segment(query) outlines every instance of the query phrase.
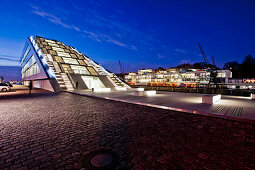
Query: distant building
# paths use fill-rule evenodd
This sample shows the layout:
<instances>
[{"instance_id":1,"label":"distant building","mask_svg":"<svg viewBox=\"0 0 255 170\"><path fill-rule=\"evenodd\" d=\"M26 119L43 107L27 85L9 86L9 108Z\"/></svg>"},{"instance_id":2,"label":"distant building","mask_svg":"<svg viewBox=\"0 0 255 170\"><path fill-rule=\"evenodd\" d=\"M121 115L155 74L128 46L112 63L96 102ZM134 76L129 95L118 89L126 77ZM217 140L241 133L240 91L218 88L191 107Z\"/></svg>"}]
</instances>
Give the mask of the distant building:
<instances>
[{"instance_id":1,"label":"distant building","mask_svg":"<svg viewBox=\"0 0 255 170\"><path fill-rule=\"evenodd\" d=\"M229 78L228 81L228 88L237 89L255 89L255 78Z\"/></svg>"},{"instance_id":2,"label":"distant building","mask_svg":"<svg viewBox=\"0 0 255 170\"><path fill-rule=\"evenodd\" d=\"M43 38L38 36L32 36L27 39L21 58L20 64L22 68L21 72L22 76L22 80L26 86L32 79L33 83L33 87L41 88L56 92L66 90L72 90L78 87L79 89L106 88L126 87L129 88L129 86L119 79L115 74L110 72L105 69L99 64L95 62L90 58L82 53L78 51L74 48L66 45L61 42L55 40Z\"/></svg>"},{"instance_id":3,"label":"distant building","mask_svg":"<svg viewBox=\"0 0 255 170\"><path fill-rule=\"evenodd\" d=\"M133 85L142 85L163 86L194 86L199 83L202 84L208 84L210 80L210 72L204 69L188 69L190 70L179 68L169 68L165 70L161 69L161 70L157 69L157 72L152 70L153 69L138 70L138 73L129 73L129 74L125 76L125 81ZM232 77L232 72L228 70L217 70L217 81L219 84L222 83L228 83L228 79Z\"/></svg>"}]
</instances>

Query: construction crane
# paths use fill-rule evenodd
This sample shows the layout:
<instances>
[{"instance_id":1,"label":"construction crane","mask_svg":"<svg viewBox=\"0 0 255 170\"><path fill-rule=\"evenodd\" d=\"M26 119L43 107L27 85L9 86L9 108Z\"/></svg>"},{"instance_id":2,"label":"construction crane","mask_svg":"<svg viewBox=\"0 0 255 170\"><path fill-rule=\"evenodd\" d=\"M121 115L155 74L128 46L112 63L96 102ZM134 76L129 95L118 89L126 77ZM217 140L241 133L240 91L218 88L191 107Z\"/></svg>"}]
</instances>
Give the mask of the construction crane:
<instances>
[{"instance_id":1,"label":"construction crane","mask_svg":"<svg viewBox=\"0 0 255 170\"><path fill-rule=\"evenodd\" d=\"M199 48L203 57L206 67L207 70L210 74L210 79L208 84L208 88L211 83L212 83L216 85L216 89L218 87L217 84L217 68L215 64L214 58L212 55L212 64L209 63L207 56L206 56L204 51L200 44L198 43Z\"/></svg>"}]
</instances>

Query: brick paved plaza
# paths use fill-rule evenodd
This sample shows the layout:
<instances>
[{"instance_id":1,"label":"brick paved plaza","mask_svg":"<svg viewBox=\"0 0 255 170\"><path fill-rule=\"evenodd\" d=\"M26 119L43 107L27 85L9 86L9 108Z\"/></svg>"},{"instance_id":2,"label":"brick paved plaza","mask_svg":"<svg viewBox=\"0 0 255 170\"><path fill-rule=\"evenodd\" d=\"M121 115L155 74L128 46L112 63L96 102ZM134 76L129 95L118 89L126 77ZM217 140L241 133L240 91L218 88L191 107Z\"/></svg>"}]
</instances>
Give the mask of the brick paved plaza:
<instances>
[{"instance_id":1,"label":"brick paved plaza","mask_svg":"<svg viewBox=\"0 0 255 170\"><path fill-rule=\"evenodd\" d=\"M7 99L8 98L0 99L0 169L80 169L86 166L86 161L88 156L91 152L103 149L109 149L118 153L120 160L117 169L184 169L182 168L199 169L227 168L234 169L240 168L255 169L255 125L247 123L228 120L159 109L88 97L66 93L55 94L49 93L44 93L40 95L32 95L32 97L22 97Z\"/></svg>"}]
</instances>

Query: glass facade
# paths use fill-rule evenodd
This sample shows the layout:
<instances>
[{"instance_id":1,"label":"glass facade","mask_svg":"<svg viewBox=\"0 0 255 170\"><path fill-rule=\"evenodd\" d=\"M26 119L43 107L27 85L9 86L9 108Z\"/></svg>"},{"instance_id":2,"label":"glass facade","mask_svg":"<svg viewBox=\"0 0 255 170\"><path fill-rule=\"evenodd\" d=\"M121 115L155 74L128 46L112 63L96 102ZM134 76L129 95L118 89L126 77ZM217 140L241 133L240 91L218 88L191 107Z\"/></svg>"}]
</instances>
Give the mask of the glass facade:
<instances>
[{"instance_id":1,"label":"glass facade","mask_svg":"<svg viewBox=\"0 0 255 170\"><path fill-rule=\"evenodd\" d=\"M54 40L47 39L37 36L32 36L28 38L28 39L25 47L23 51L20 66L21 64L22 70L21 72L23 81L28 81L32 80L37 81L41 81L40 86L49 89L57 89L57 91L66 90L75 90L78 81L79 86L85 89L98 88L106 88L105 84L113 88L118 86L122 87L126 85L122 81L117 78L114 74L107 71L100 65L91 60L91 59L75 49L74 47L68 46L61 42ZM50 88L49 83L52 83L52 88ZM43 81L48 81L47 83L43 83Z\"/></svg>"},{"instance_id":2,"label":"glass facade","mask_svg":"<svg viewBox=\"0 0 255 170\"><path fill-rule=\"evenodd\" d=\"M34 55L32 55L32 56L23 67L21 71L22 75L22 79L23 78L34 75L40 73L40 70L36 62Z\"/></svg>"},{"instance_id":3,"label":"glass facade","mask_svg":"<svg viewBox=\"0 0 255 170\"><path fill-rule=\"evenodd\" d=\"M179 86L182 84L194 84L198 83L205 84L209 83L210 79L210 74L211 73L206 70L193 69L186 71L188 70L182 69L176 69L170 68L172 69L167 69L163 71L156 72L151 69L142 70L138 70L138 73L129 73L129 74L125 76L125 80L130 84L135 85L144 85L163 86L173 86L171 85ZM228 79L232 77L232 73L228 70L218 70L217 73L217 81L220 83L227 83Z\"/></svg>"}]
</instances>

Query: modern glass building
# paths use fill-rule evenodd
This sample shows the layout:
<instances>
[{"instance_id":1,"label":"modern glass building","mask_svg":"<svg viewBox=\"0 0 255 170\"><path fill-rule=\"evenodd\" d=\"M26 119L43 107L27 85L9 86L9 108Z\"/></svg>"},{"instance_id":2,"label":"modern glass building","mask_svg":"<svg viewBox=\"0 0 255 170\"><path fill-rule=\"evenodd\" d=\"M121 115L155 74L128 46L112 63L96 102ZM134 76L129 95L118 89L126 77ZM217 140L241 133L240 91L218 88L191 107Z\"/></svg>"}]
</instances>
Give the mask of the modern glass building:
<instances>
[{"instance_id":1,"label":"modern glass building","mask_svg":"<svg viewBox=\"0 0 255 170\"><path fill-rule=\"evenodd\" d=\"M109 88L113 89L126 88L131 88L126 84L113 73L110 72L105 69L99 64L95 62L90 58L82 53L78 51L74 48L66 45L58 41L37 36L32 36L27 39L20 61L22 78L22 80L26 86L31 81L33 81L33 86L35 87L57 92L66 90L83 89L96 89Z\"/></svg>"},{"instance_id":2,"label":"modern glass building","mask_svg":"<svg viewBox=\"0 0 255 170\"><path fill-rule=\"evenodd\" d=\"M155 71L151 69L138 70L138 72L136 73L129 73L129 74L125 76L125 81L132 85L141 85L160 86L183 86L194 87L198 85L196 84L208 84L210 80L210 73L205 69L192 69L186 70L188 69L174 68L170 68L168 69L159 71ZM217 82L220 84L224 84L228 83L228 79L232 77L232 72L228 70L217 70Z\"/></svg>"}]
</instances>

